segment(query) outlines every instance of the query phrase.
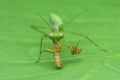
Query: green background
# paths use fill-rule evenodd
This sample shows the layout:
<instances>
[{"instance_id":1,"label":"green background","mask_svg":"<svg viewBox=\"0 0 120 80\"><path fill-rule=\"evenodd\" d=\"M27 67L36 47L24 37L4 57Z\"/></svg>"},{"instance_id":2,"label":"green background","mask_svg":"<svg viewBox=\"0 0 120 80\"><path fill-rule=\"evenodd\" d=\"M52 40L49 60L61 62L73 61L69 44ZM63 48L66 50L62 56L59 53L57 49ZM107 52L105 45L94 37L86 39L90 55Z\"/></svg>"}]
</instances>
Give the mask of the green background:
<instances>
[{"instance_id":1,"label":"green background","mask_svg":"<svg viewBox=\"0 0 120 80\"><path fill-rule=\"evenodd\" d=\"M119 43L120 37L119 38L120 33L120 1L118 0L0 0L0 80L119 80L120 78L120 41ZM65 28L74 32L81 33L88 36L102 47L108 50L108 52L107 53L103 52L97 48L87 40L83 38L81 38L72 34L66 33L64 38L67 42L71 42L73 44L77 43L75 42L79 40L80 40L80 45L79 45L83 50L81 54L79 55L72 56L69 51L65 48L62 53L62 57L63 67L62 69L56 69L54 62L53 55L49 53L46 53L42 54L40 63L36 64L35 61L38 57L39 52L40 38L42 35L38 32L34 30L33 30L28 26L32 25L47 26L40 18L36 13L38 13L42 15L45 19L49 21L49 14L50 12L54 12L61 16L64 22L68 21L70 19L74 16L79 13L86 8L90 9L87 11L74 21ZM44 40L43 47L46 48L50 48L53 46L51 41L47 38ZM45 31L48 32L47 28Z\"/></svg>"}]
</instances>

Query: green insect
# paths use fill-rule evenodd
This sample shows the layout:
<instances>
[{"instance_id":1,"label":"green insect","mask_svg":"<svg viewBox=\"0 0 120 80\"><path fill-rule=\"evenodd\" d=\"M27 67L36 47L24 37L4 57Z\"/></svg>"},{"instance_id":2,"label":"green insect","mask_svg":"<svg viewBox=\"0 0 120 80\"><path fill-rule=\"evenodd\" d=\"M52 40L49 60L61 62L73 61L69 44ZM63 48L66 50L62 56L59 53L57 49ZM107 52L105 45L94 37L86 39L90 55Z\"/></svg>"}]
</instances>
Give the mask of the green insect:
<instances>
[{"instance_id":1,"label":"green insect","mask_svg":"<svg viewBox=\"0 0 120 80\"><path fill-rule=\"evenodd\" d=\"M85 12L87 9L84 10L76 16L74 17L66 23L64 24L63 25L62 21L59 16L53 13L51 14L50 18L54 25L51 27L47 21L41 16L39 15L43 21L47 24L51 31L51 32L47 34L47 33L43 31L36 26L32 26L30 27L38 31L44 35L41 37L40 46L40 51L39 56L36 62L37 64L40 60L41 54L44 52L49 52L53 53L54 57L55 65L56 63L57 68L62 68L62 63L61 58L60 54L61 56L62 46L62 41L60 41L64 38L64 34L63 31L64 33L64 28L67 28L65 27L75 19ZM55 46L51 49L42 49L43 41L43 40L45 37L49 37L49 39L51 39L54 45ZM77 54L81 54L79 53L83 50L80 48L78 48L79 40L76 45L67 45L68 49L71 51L72 55ZM89 38L88 37L74 32L68 31L67 32L77 35L81 37L83 37L87 39L97 47L101 49L103 51L107 51L105 50L98 45Z\"/></svg>"}]
</instances>

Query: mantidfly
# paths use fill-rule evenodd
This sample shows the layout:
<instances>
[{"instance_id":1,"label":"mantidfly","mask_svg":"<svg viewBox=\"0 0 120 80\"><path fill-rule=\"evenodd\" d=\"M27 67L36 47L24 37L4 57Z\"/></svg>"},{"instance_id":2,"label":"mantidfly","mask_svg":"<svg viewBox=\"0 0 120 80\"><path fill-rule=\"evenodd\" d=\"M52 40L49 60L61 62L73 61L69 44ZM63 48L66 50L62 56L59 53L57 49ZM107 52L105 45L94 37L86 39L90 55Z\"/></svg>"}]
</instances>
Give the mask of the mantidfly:
<instances>
[{"instance_id":1,"label":"mantidfly","mask_svg":"<svg viewBox=\"0 0 120 80\"><path fill-rule=\"evenodd\" d=\"M49 52L53 53L55 62L57 67L58 68L62 68L62 63L60 55L61 55L62 47L61 40L63 39L64 35L63 30L64 32L64 28L67 28L65 27L75 19L85 12L87 9L85 9L76 16L69 20L67 23L63 24L62 21L59 16L53 13L51 14L50 18L54 25L53 26L52 28L50 25L43 17L38 14L42 20L46 23L51 30L52 31L48 34L40 29L41 28L36 26L32 26L30 27L38 31L44 35L41 37L40 46L40 51L38 59L36 62L37 64L40 60L41 54L44 52ZM42 50L43 37L44 39L45 37L49 37L49 39L51 39L54 45L55 46L51 49L46 49ZM77 54L81 54L79 53L83 50L80 48L78 48L79 42L79 40L76 45L67 45L68 49L71 51L72 55ZM107 51L105 50L98 45L89 38L87 36L81 35L81 34L69 31L66 31L71 33L77 35L81 37L83 37L87 39L97 47L103 51Z\"/></svg>"}]
</instances>

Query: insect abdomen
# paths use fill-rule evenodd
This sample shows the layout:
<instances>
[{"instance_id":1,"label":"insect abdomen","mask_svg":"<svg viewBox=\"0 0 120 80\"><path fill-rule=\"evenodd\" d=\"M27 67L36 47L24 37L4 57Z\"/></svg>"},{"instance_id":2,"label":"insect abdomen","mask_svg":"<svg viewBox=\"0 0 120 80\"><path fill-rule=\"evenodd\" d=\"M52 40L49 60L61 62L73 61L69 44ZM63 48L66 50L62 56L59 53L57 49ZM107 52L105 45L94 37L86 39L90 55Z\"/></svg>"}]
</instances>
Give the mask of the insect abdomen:
<instances>
[{"instance_id":1,"label":"insect abdomen","mask_svg":"<svg viewBox=\"0 0 120 80\"><path fill-rule=\"evenodd\" d=\"M58 53L54 53L54 58L57 68L61 68L62 66L61 58L60 57L60 53L56 52Z\"/></svg>"}]
</instances>

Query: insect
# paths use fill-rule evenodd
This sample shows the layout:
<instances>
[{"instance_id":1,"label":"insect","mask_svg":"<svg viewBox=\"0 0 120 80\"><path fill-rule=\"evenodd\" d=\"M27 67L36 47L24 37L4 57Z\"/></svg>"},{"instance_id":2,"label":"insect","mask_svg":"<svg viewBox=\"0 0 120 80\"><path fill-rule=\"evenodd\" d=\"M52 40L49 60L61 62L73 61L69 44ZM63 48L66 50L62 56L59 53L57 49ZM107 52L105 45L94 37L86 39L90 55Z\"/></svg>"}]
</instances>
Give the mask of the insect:
<instances>
[{"instance_id":1,"label":"insect","mask_svg":"<svg viewBox=\"0 0 120 80\"><path fill-rule=\"evenodd\" d=\"M64 38L64 34L63 31L64 33L64 28L67 28L65 27L75 19L85 12L87 9L85 9L76 16L69 20L67 23L63 24L59 16L53 13L51 16L51 21L53 22L53 26L51 27L49 23L41 16L39 15L42 20L47 24L51 31L49 34L48 32L48 34L40 29L39 30L37 26L31 26L31 28L37 31L38 31L44 35L41 37L40 46L40 51L39 56L36 62L37 64L40 60L41 54L44 52L49 52L53 53L54 57L55 65L56 63L57 68L62 68L62 66L61 55L60 57L62 49L62 44L61 40ZM42 49L43 41L43 40L46 36L47 37L52 40L54 47L51 49L44 49L44 50ZM72 55L79 54L81 53L82 49L80 48L78 48L79 42L79 40L76 45L67 45L68 49L71 51ZM87 39L97 47L101 49L102 51L106 51L89 38L87 36L80 34L70 31L67 31L67 32L77 35L81 37L83 37Z\"/></svg>"}]
</instances>

